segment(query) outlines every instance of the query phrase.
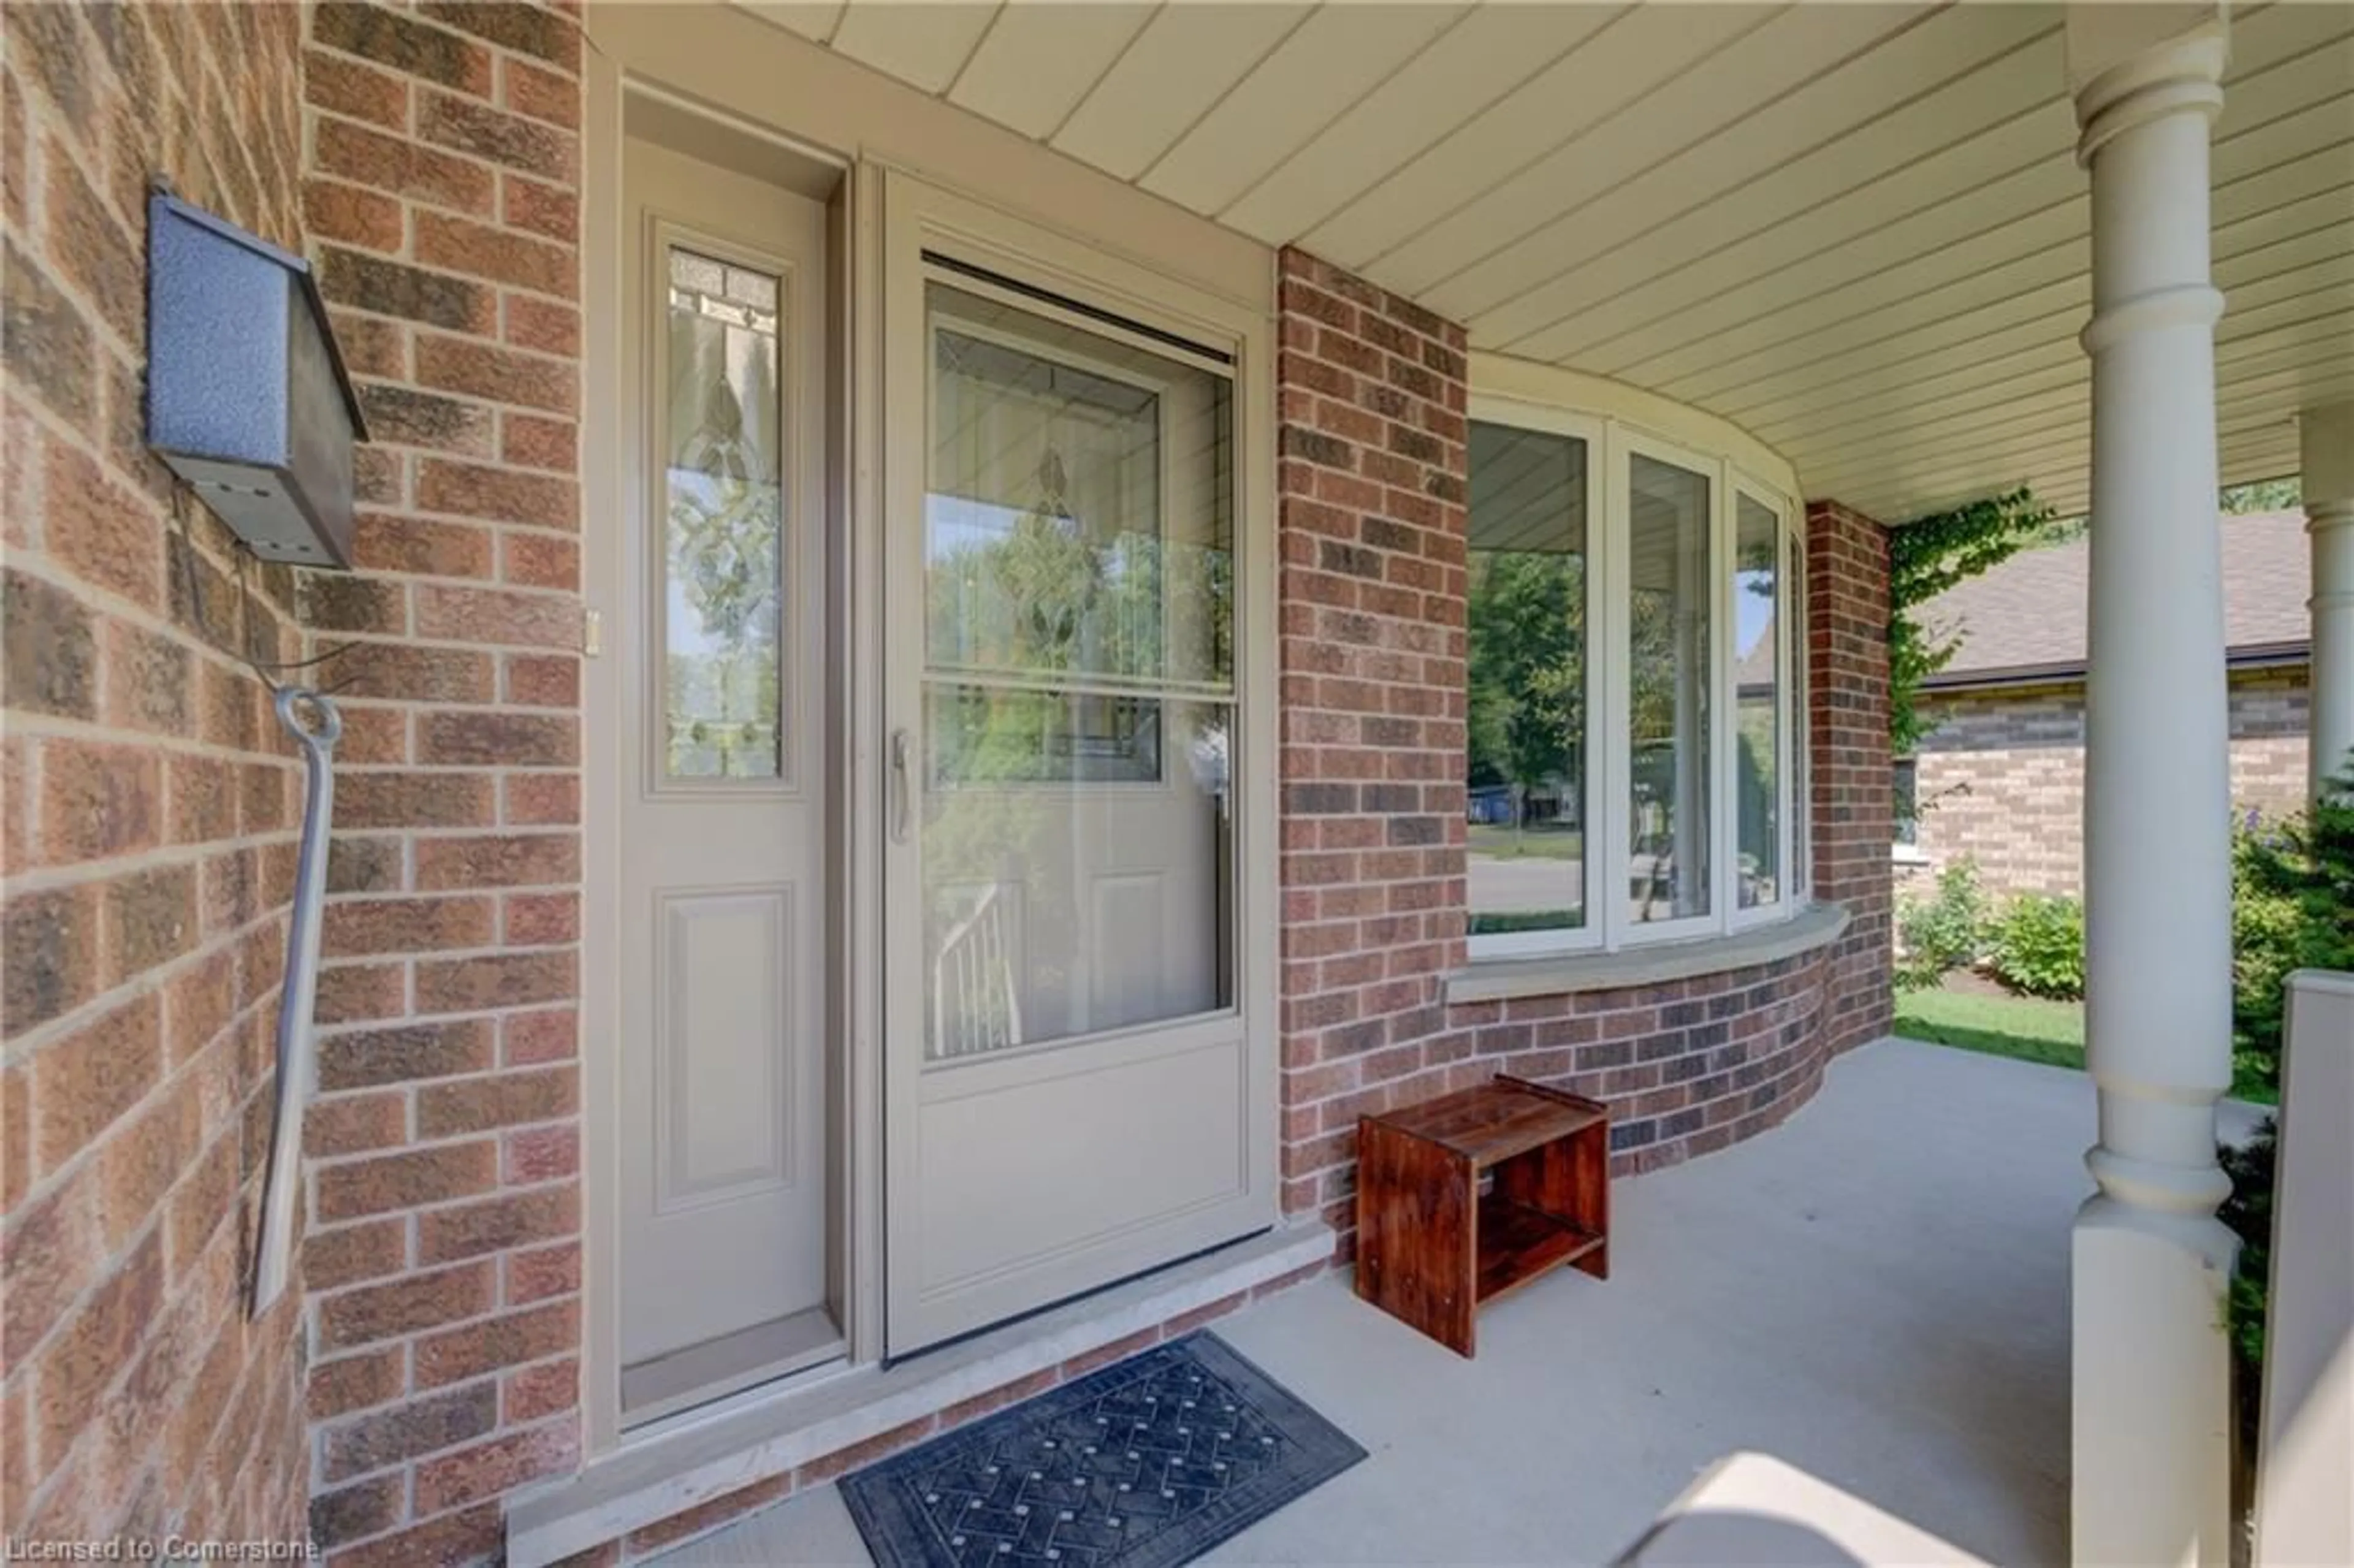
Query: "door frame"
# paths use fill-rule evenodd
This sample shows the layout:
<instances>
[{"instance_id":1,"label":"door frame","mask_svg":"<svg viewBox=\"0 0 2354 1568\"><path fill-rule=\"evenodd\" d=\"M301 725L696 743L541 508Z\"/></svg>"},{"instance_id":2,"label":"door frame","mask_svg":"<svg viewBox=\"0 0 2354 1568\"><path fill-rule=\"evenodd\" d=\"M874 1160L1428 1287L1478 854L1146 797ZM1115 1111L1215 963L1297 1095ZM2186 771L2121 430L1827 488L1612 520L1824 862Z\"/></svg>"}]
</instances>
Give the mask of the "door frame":
<instances>
[{"instance_id":1,"label":"door frame","mask_svg":"<svg viewBox=\"0 0 2354 1568\"><path fill-rule=\"evenodd\" d=\"M1255 1043L1251 1144L1268 1174L1267 1220L1278 1213L1277 715L1274 255L1267 248L740 12L591 3L586 19L599 46L583 52L581 461L584 569L625 502L622 451L630 410L622 374L621 245L628 243L621 189L625 99L654 98L790 161L840 172L830 229L835 464L829 607L848 672L834 692L839 751L830 777L838 946L829 956L838 1171L836 1268L848 1366L871 1368L884 1358L883 886L887 729L884 702L883 513L885 186L922 168L976 241L1006 250L1000 264L1022 276L1058 263L1145 320L1210 318L1236 341L1237 645L1245 653L1237 686L1246 743L1267 764L1236 782L1237 829L1252 848L1239 863L1235 916L1246 932L1235 980ZM614 805L621 774L614 715L597 709L613 666L591 657L583 662L583 932L579 1051L582 1117L582 1407L584 1459L594 1464L716 1414L797 1393L816 1372L624 1433L620 1407L618 1151L622 1111L610 991L621 935ZM618 608L584 575L584 609L610 615Z\"/></svg>"}]
</instances>

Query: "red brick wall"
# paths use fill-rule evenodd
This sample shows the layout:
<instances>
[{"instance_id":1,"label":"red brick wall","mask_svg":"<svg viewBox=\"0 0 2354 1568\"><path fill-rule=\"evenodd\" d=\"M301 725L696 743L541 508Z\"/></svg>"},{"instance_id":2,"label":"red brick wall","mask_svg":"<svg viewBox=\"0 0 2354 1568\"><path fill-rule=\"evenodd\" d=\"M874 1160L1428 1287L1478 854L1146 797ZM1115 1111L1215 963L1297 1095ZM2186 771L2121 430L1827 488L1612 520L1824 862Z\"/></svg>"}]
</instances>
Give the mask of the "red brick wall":
<instances>
[{"instance_id":1,"label":"red brick wall","mask_svg":"<svg viewBox=\"0 0 2354 1568\"><path fill-rule=\"evenodd\" d=\"M1852 922L1830 954L1825 1024L1832 1054L1886 1035L1893 1018L1893 806L1886 631L1890 606L1886 532L1879 524L1832 501L1808 504L1808 716L1814 895L1847 905Z\"/></svg>"},{"instance_id":2,"label":"red brick wall","mask_svg":"<svg viewBox=\"0 0 2354 1568\"><path fill-rule=\"evenodd\" d=\"M1305 254L1287 250L1280 262L1280 501L1283 1140L1286 1212L1319 1212L1352 1249L1357 1118L1479 1082L1500 1071L1560 1084L1612 1102L1617 1170L1644 1171L1718 1149L1782 1120L1813 1095L1829 1055L1886 1033L1890 1005L1885 537L1875 524L1834 507L1809 511L1816 894L1851 905L1855 921L1829 949L1650 987L1447 1006L1443 978L1465 961L1464 746L1466 366L1462 329Z\"/></svg>"},{"instance_id":3,"label":"red brick wall","mask_svg":"<svg viewBox=\"0 0 2354 1568\"><path fill-rule=\"evenodd\" d=\"M242 1291L270 1123L273 1033L300 783L258 680L230 649L294 658L289 573L255 571L243 611L225 534L143 449L145 190L151 175L282 245L299 243L301 14L292 6L10 5L1 9L0 165L5 231L5 778L0 778L0 857L5 857L5 1070L0 1070L0 1522L12 1541L144 1536L299 1539L304 1509L299 1292L249 1323Z\"/></svg>"},{"instance_id":4,"label":"red brick wall","mask_svg":"<svg viewBox=\"0 0 2354 1568\"><path fill-rule=\"evenodd\" d=\"M1498 1073L1552 1083L1612 1105L1613 1172L1623 1176L1655 1170L1719 1150L1779 1123L1813 1096L1829 1054L1823 1025L1827 957L1820 951L1652 986L1459 1005L1449 1010L1450 1024L1469 1033L1471 1056L1462 1077L1476 1082ZM1403 1098L1420 1098L1431 1090L1407 1085Z\"/></svg>"},{"instance_id":5,"label":"red brick wall","mask_svg":"<svg viewBox=\"0 0 2354 1568\"><path fill-rule=\"evenodd\" d=\"M1284 1207L1293 1213L1331 1204L1353 1167L1353 1119L1342 1097L1442 1066L1463 1053L1443 1019L1442 980L1464 957L1464 822L1467 364L1463 329L1303 253L1288 249L1280 257L1279 453L1281 835Z\"/></svg>"},{"instance_id":6,"label":"red brick wall","mask_svg":"<svg viewBox=\"0 0 2354 1568\"><path fill-rule=\"evenodd\" d=\"M360 643L333 669L349 686L320 1001L320 1097L310 1115L312 1231L307 1245L315 1533L341 1563L447 1561L490 1555L502 1539L501 1492L578 1464L580 1255L576 999L580 916L578 531L580 35L569 16L534 5L432 3L413 9L330 0L312 12L304 89L307 150L302 191L311 248L371 422L355 577L308 578L301 603L320 641Z\"/></svg>"}]
</instances>

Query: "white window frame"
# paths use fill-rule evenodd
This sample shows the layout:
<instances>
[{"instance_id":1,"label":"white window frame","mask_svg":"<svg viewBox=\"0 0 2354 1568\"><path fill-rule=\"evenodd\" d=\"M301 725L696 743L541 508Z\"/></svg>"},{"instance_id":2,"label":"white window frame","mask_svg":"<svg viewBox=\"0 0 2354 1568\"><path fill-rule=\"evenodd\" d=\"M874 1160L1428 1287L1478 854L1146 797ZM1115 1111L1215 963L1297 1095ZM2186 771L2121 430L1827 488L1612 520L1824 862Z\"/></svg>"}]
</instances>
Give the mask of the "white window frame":
<instances>
[{"instance_id":1,"label":"white window frame","mask_svg":"<svg viewBox=\"0 0 2354 1568\"><path fill-rule=\"evenodd\" d=\"M1791 493L1736 460L1617 417L1597 416L1513 396L1474 393L1468 402L1469 420L1573 437L1586 443L1586 733L1583 737L1584 925L1576 928L1470 936L1466 951L1473 963L1602 952L1717 938L1787 920L1810 906L1810 868L1800 863L1812 840L1795 760L1808 742L1808 682L1800 666L1808 652L1803 509ZM1631 662L1626 641L1630 632L1631 461L1637 454L1701 475L1711 484L1708 571L1710 616L1709 914L1641 924L1631 919L1626 895L1631 869ZM1734 560L1741 495L1767 508L1776 516L1776 898L1747 909L1738 907L1739 827Z\"/></svg>"},{"instance_id":2,"label":"white window frame","mask_svg":"<svg viewBox=\"0 0 2354 1568\"><path fill-rule=\"evenodd\" d=\"M1598 901L1595 852L1602 786L1594 740L1596 719L1606 699L1599 653L1608 631L1602 612L1609 593L1602 582L1606 512L1607 424L1606 420L1545 405L1475 395L1469 399L1468 420L1567 437L1585 443L1585 709L1587 729L1580 743L1580 829L1585 843L1580 857L1582 925L1577 927L1469 937L1467 952L1474 959L1515 959L1602 949L1606 941ZM1467 455L1466 519L1469 514Z\"/></svg>"},{"instance_id":3,"label":"white window frame","mask_svg":"<svg viewBox=\"0 0 2354 1568\"><path fill-rule=\"evenodd\" d=\"M1797 900L1791 878L1794 851L1794 788L1790 764L1796 727L1793 718L1795 692L1791 679L1793 605L1789 588L1793 505L1780 493L1735 465L1728 464L1728 479L1724 623L1729 645L1737 613L1735 587L1740 499L1744 497L1772 512L1776 517L1775 694L1776 758L1776 897L1744 910L1738 904L1739 806L1737 754L1731 758L1729 814L1734 874L1731 929L1742 929L1787 918ZM1738 738L1738 656L1728 647L1728 708L1733 710L1734 745Z\"/></svg>"},{"instance_id":4,"label":"white window frame","mask_svg":"<svg viewBox=\"0 0 2354 1568\"><path fill-rule=\"evenodd\" d=\"M1725 759L1732 729L1726 689L1731 669L1723 620L1730 589L1725 544L1727 511L1723 461L1631 426L1614 423L1610 431L1609 511L1606 531L1609 630L1604 662L1610 781L1606 797L1605 944L1608 948L1723 933L1733 881L1726 841ZM1646 922L1635 922L1626 906L1633 853L1627 832L1631 812L1631 462L1638 456L1699 475L1710 485L1706 563L1702 574L1709 616L1708 810L1708 911L1702 915Z\"/></svg>"},{"instance_id":5,"label":"white window frame","mask_svg":"<svg viewBox=\"0 0 2354 1568\"><path fill-rule=\"evenodd\" d=\"M1812 897L1812 865L1811 797L1815 766L1810 750L1811 676L1808 664L1811 652L1809 632L1810 596L1807 580L1808 551L1804 506L1794 500L1783 553L1790 572L1790 694L1788 728L1791 737L1789 840L1792 856L1787 883L1792 910L1808 906Z\"/></svg>"}]
</instances>

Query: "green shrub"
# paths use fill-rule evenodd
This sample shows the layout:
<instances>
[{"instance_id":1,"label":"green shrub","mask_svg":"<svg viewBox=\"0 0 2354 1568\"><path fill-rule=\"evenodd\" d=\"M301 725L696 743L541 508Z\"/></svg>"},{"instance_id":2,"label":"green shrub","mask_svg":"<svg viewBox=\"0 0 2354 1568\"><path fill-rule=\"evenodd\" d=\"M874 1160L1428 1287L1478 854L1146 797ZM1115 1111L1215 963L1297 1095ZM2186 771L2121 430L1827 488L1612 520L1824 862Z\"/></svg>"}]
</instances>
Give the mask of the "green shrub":
<instances>
[{"instance_id":1,"label":"green shrub","mask_svg":"<svg viewBox=\"0 0 2354 1568\"><path fill-rule=\"evenodd\" d=\"M2284 1024L2285 978L2298 968L2354 971L2354 768L2338 776L2336 791L2306 812L2269 822L2253 811L2236 823L2233 842L2234 1036L2235 1065L2243 1074L2276 1088Z\"/></svg>"},{"instance_id":2,"label":"green shrub","mask_svg":"<svg viewBox=\"0 0 2354 1568\"><path fill-rule=\"evenodd\" d=\"M1895 969L1895 982L1902 991L1935 988L1948 970L1975 964L1982 950L1988 907L1975 861L1965 855L1950 863L1938 874L1935 895L1926 898L1909 894L1898 901L1896 920L1901 953Z\"/></svg>"},{"instance_id":3,"label":"green shrub","mask_svg":"<svg viewBox=\"0 0 2354 1568\"><path fill-rule=\"evenodd\" d=\"M2273 1201L2276 1165L2276 1126L2267 1118L2246 1147L2218 1146L2219 1161L2233 1188L2218 1215L2238 1236L2242 1244L2226 1302L2227 1331L2238 1373L2234 1388L2243 1436L2253 1443L2257 1432L2266 1314Z\"/></svg>"},{"instance_id":4,"label":"green shrub","mask_svg":"<svg viewBox=\"0 0 2354 1568\"><path fill-rule=\"evenodd\" d=\"M2084 987L2084 939L2083 906L2078 899L2031 894L2020 895L2010 902L1996 923L1990 937L1990 968L2008 988L2029 995L2059 1001L2082 998Z\"/></svg>"},{"instance_id":5,"label":"green shrub","mask_svg":"<svg viewBox=\"0 0 2354 1568\"><path fill-rule=\"evenodd\" d=\"M2287 974L2303 968L2354 972L2354 765L2337 773L2323 800L2300 815L2270 824L2253 813L2236 824L2233 844L2234 1074L2278 1088ZM2254 1437L2265 1336L2269 1253L2276 1156L2276 1127L2269 1118L2245 1149L2218 1148L2219 1159L2234 1189L2219 1213L2243 1244L2227 1302L2227 1323L2234 1358L2243 1436Z\"/></svg>"},{"instance_id":6,"label":"green shrub","mask_svg":"<svg viewBox=\"0 0 2354 1568\"><path fill-rule=\"evenodd\" d=\"M2276 1089L2287 977L2298 966L2304 923L2302 907L2294 894L2281 890L2271 867L2284 849L2264 836L2280 834L2280 826L2251 820L2240 823L2234 835L2232 921L2233 967L2233 1066L2235 1081L2261 1083Z\"/></svg>"}]
</instances>

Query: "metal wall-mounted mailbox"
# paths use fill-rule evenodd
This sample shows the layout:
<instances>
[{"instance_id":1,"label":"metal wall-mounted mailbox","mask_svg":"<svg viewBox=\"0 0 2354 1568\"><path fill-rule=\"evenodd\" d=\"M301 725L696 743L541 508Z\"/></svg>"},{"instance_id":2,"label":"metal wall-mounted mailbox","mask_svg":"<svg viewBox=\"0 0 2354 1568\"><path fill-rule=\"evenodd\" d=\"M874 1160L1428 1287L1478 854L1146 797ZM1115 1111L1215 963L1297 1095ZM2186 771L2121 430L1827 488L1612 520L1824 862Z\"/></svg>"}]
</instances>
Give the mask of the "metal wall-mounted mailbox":
<instances>
[{"instance_id":1,"label":"metal wall-mounted mailbox","mask_svg":"<svg viewBox=\"0 0 2354 1568\"><path fill-rule=\"evenodd\" d=\"M158 191L149 201L147 441L260 559L315 567L350 567L354 528L354 443L366 439L363 415L337 349L323 302L307 262L175 197Z\"/></svg>"}]
</instances>

